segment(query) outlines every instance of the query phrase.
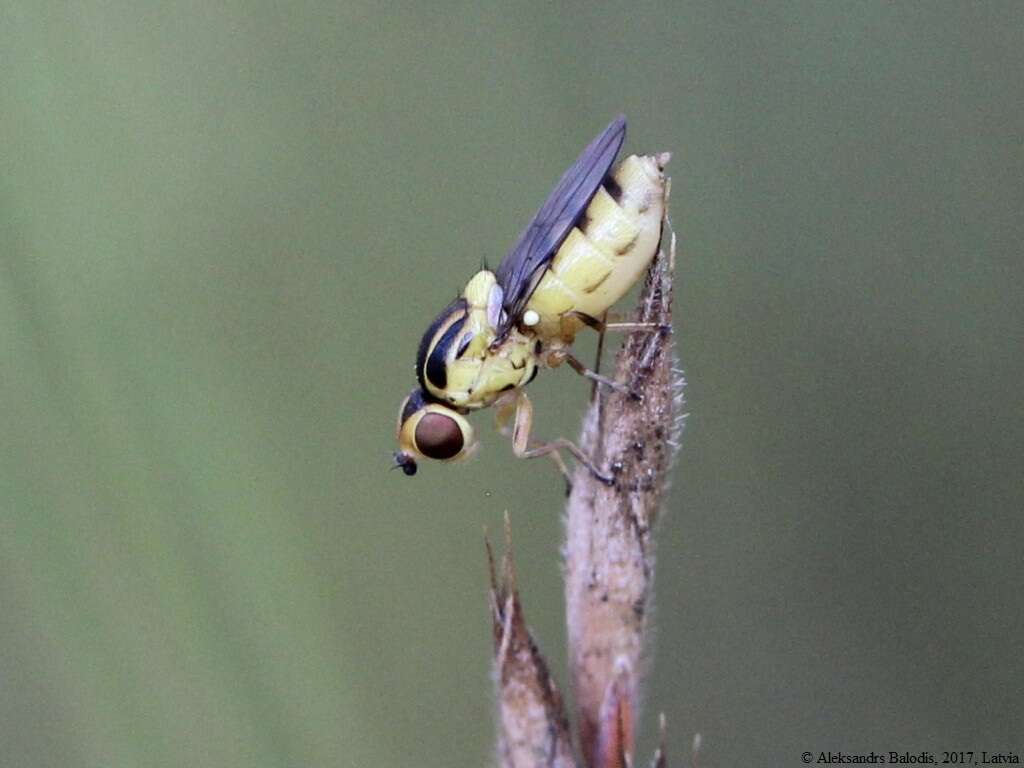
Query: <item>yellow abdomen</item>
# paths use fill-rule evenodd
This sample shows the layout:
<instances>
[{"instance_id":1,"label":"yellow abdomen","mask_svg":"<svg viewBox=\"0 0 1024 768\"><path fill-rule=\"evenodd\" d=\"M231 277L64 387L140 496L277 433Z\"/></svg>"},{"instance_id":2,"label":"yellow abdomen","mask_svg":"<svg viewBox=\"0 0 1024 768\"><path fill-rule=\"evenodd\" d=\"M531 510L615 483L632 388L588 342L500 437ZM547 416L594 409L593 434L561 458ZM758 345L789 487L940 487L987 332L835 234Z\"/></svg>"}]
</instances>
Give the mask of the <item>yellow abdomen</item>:
<instances>
[{"instance_id":1,"label":"yellow abdomen","mask_svg":"<svg viewBox=\"0 0 1024 768\"><path fill-rule=\"evenodd\" d=\"M540 320L534 330L542 337L553 337L578 330L580 322L563 322L563 314L574 311L598 318L633 286L653 259L659 244L664 207L665 179L662 171L670 156L666 154L657 156L630 156L623 161L612 175L615 185L603 185L591 201L579 226L571 231L541 279L527 306L538 313Z\"/></svg>"}]
</instances>

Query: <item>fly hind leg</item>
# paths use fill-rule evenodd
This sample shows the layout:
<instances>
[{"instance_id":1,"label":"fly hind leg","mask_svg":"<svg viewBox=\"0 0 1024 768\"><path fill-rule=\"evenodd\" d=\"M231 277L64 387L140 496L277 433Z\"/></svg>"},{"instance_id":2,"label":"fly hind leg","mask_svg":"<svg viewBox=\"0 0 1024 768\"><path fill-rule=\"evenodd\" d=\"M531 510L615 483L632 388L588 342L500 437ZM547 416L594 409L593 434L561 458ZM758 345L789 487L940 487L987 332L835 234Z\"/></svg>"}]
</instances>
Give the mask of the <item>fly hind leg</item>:
<instances>
[{"instance_id":1,"label":"fly hind leg","mask_svg":"<svg viewBox=\"0 0 1024 768\"><path fill-rule=\"evenodd\" d=\"M620 322L609 322L605 319L600 319L579 311L572 310L566 313L566 317L575 319L602 334L609 332L620 332L647 331L653 333L666 331L670 329L668 325L655 322L634 322L630 321Z\"/></svg>"}]
</instances>

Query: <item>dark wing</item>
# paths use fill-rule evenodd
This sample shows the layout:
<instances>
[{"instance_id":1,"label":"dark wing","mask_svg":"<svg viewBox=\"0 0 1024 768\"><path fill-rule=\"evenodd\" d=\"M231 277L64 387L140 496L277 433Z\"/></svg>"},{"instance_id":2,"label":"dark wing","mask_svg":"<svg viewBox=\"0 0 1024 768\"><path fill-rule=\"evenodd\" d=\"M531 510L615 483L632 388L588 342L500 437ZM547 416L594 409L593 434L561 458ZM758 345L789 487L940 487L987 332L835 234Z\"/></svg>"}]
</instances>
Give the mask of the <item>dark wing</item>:
<instances>
[{"instance_id":1,"label":"dark wing","mask_svg":"<svg viewBox=\"0 0 1024 768\"><path fill-rule=\"evenodd\" d=\"M621 114L597 136L562 177L545 202L500 264L496 273L497 280L504 292L503 306L506 316L498 330L499 339L518 321L545 270L597 191L616 158L625 138L626 120Z\"/></svg>"}]
</instances>

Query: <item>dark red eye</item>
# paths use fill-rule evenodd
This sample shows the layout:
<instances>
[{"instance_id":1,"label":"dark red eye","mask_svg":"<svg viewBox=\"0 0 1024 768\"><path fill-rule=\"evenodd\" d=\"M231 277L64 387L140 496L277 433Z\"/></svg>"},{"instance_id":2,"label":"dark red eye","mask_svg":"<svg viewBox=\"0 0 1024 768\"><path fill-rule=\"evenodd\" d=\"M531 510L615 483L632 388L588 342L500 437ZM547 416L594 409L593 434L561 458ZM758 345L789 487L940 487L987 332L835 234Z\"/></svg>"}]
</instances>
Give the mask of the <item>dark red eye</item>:
<instances>
[{"instance_id":1,"label":"dark red eye","mask_svg":"<svg viewBox=\"0 0 1024 768\"><path fill-rule=\"evenodd\" d=\"M421 453L429 458L442 460L451 458L457 455L464 447L464 438L461 430L455 419L445 415L433 412L429 412L422 417L416 427L415 434L416 447Z\"/></svg>"}]
</instances>

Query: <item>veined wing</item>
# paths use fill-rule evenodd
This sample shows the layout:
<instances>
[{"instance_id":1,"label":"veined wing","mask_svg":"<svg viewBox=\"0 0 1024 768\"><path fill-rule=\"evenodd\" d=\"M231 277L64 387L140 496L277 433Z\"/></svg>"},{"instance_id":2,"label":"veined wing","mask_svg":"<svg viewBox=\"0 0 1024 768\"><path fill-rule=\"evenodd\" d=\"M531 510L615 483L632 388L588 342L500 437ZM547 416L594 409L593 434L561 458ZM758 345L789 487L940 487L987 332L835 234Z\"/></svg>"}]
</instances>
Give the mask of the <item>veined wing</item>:
<instances>
[{"instance_id":1,"label":"veined wing","mask_svg":"<svg viewBox=\"0 0 1024 768\"><path fill-rule=\"evenodd\" d=\"M505 316L498 329L498 338L502 338L519 320L545 270L563 242L586 209L613 164L624 141L626 129L626 118L622 114L614 120L590 143L571 167L567 170L544 203L522 233L514 246L503 259L496 272L497 280L504 293L503 304Z\"/></svg>"}]
</instances>

